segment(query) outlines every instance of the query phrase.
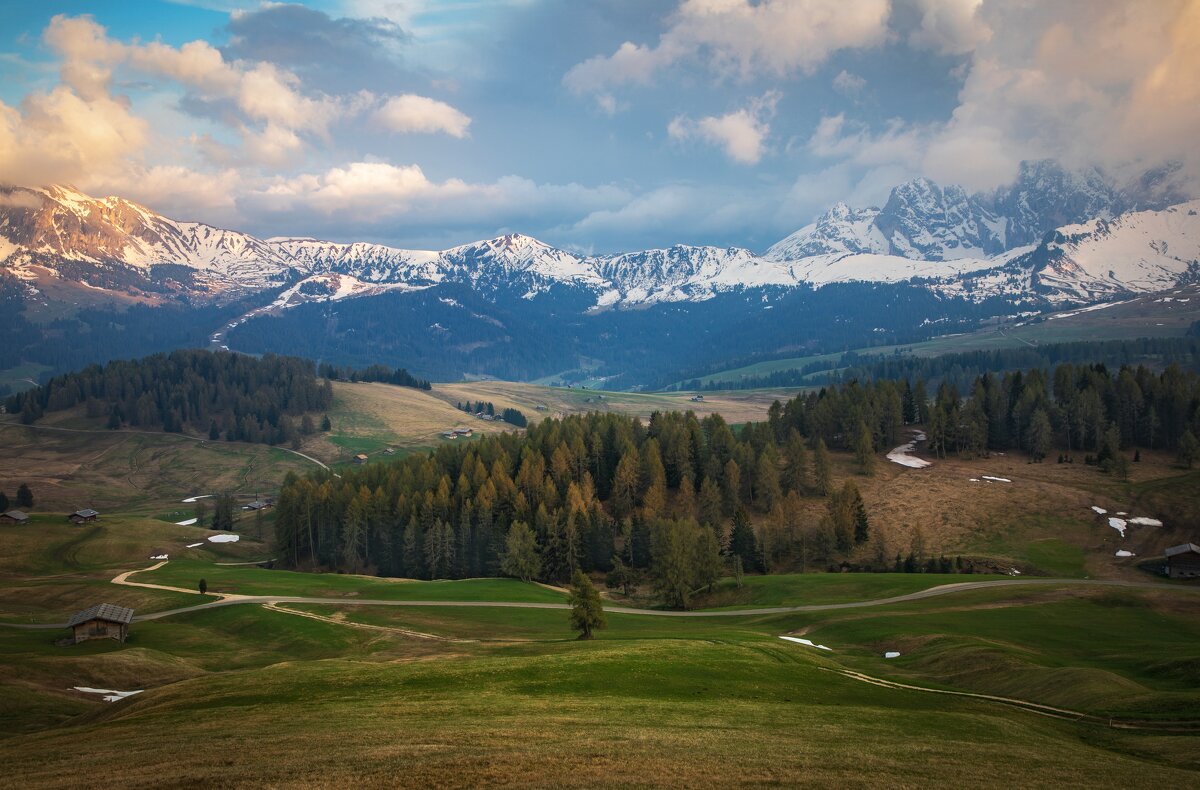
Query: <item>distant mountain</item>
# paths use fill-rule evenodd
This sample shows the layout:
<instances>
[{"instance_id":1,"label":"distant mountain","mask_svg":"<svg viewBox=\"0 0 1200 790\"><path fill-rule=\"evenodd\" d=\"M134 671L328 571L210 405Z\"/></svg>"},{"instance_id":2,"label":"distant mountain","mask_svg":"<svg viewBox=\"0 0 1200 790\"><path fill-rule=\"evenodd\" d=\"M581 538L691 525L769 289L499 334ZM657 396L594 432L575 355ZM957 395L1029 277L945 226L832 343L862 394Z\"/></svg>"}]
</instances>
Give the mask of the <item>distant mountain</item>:
<instances>
[{"instance_id":1,"label":"distant mountain","mask_svg":"<svg viewBox=\"0 0 1200 790\"><path fill-rule=\"evenodd\" d=\"M117 296L201 302L277 290L276 307L459 284L491 297L535 299L556 290L574 293L594 310L705 301L725 293L824 286L840 282L898 283L916 279L935 291L975 299L1086 301L1125 292L1167 287L1195 276L1192 240L1200 231L1192 208L1168 209L1161 202L1179 197L1175 167L1151 171L1122 188L1098 171L1070 172L1052 161L1024 162L1014 183L990 194L974 194L920 177L895 187L883 207L854 208L842 203L759 255L747 249L680 245L662 249L583 258L518 233L438 251L402 249L371 243L338 243L306 238L265 239L200 223L172 220L120 197L92 198L66 186L0 189L0 268L28 282L55 281Z\"/></svg>"}]
</instances>

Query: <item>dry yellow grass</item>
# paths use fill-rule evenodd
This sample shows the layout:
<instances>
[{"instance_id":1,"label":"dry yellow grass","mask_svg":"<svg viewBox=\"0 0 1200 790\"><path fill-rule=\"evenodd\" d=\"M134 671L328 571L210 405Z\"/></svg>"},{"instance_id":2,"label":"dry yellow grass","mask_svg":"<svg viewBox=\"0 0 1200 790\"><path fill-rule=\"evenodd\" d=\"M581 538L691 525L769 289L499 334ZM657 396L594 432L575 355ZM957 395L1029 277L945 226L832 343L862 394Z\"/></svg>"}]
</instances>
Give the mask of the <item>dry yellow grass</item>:
<instances>
[{"instance_id":1,"label":"dry yellow grass","mask_svg":"<svg viewBox=\"0 0 1200 790\"><path fill-rule=\"evenodd\" d=\"M510 407L521 409L533 422L545 416L559 416L597 411L621 413L646 419L655 411L694 411L701 417L718 412L730 423L765 420L770 404L777 399L782 401L795 395L795 390L757 390L705 393L703 402L693 402L691 392L660 393L611 392L595 390L556 388L515 382L482 381L435 385L432 394L452 405L461 401L490 401L499 409Z\"/></svg>"}]
</instances>

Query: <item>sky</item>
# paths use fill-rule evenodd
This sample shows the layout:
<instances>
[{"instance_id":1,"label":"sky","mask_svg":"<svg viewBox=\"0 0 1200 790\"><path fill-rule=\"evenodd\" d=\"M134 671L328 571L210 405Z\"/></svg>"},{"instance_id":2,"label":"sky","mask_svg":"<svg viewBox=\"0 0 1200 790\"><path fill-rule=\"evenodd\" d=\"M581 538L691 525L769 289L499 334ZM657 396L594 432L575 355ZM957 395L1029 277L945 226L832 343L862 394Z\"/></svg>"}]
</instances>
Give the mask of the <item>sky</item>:
<instances>
[{"instance_id":1,"label":"sky","mask_svg":"<svg viewBox=\"0 0 1200 790\"><path fill-rule=\"evenodd\" d=\"M438 249L514 231L581 253L608 253L688 243L765 249L842 200L856 206L881 205L894 185L919 175L984 191L1011 181L1023 159L1053 158L1072 168L1098 167L1120 180L1173 159L1193 186L1200 182L1200 0L317 0L300 4L231 0L59 2L0 1L0 184L69 183L92 195L119 194L169 216L270 236L302 236Z\"/></svg>"}]
</instances>

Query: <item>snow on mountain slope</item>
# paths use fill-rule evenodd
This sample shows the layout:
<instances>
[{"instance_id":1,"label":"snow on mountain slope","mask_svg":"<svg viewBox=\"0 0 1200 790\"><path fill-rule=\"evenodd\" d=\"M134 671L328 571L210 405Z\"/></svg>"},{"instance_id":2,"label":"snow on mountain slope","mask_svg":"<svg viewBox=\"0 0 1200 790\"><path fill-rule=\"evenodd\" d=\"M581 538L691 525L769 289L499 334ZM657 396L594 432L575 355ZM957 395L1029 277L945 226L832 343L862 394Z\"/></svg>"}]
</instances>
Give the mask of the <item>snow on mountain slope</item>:
<instances>
[{"instance_id":1,"label":"snow on mountain slope","mask_svg":"<svg viewBox=\"0 0 1200 790\"><path fill-rule=\"evenodd\" d=\"M993 268L998 264L993 259L965 257L947 261L917 260L901 256L875 253L864 253L853 255L832 254L821 256L815 256L791 262L789 268L796 282L806 282L816 286L837 282L849 282L854 281L892 283L903 282L914 278L927 279L953 278L971 272Z\"/></svg>"},{"instance_id":2,"label":"snow on mountain slope","mask_svg":"<svg viewBox=\"0 0 1200 790\"><path fill-rule=\"evenodd\" d=\"M520 234L509 234L495 239L478 241L443 251L440 255L442 268L449 279L468 282L474 286L496 287L517 281L534 288L533 293L543 290L551 283L597 286L604 284L599 275L583 260L531 237Z\"/></svg>"},{"instance_id":3,"label":"snow on mountain slope","mask_svg":"<svg viewBox=\"0 0 1200 790\"><path fill-rule=\"evenodd\" d=\"M314 272L327 271L352 274L358 279L374 283L405 282L415 284L432 284L441 280L444 274L439 266L439 253L435 251L409 250L362 242L343 244L308 238L271 238L266 241L276 253L299 271Z\"/></svg>"},{"instance_id":4,"label":"snow on mountain slope","mask_svg":"<svg viewBox=\"0 0 1200 790\"><path fill-rule=\"evenodd\" d=\"M769 248L763 257L775 261L790 261L817 255L872 253L886 253L888 249L887 239L874 223L880 211L874 208L854 209L840 202L815 222L800 229Z\"/></svg>"},{"instance_id":5,"label":"snow on mountain slope","mask_svg":"<svg viewBox=\"0 0 1200 790\"><path fill-rule=\"evenodd\" d=\"M1157 211L1132 212L1109 220L1099 219L1060 228L1033 254L1046 262L1035 271L1036 281L1041 288L1084 299L1095 299L1128 292L1146 292L1160 290L1200 278L1200 199Z\"/></svg>"},{"instance_id":6,"label":"snow on mountain slope","mask_svg":"<svg viewBox=\"0 0 1200 790\"><path fill-rule=\"evenodd\" d=\"M671 248L642 251L592 259L596 273L609 285L598 297L598 307L666 302L699 301L711 298L718 293L737 289L771 286L795 286L799 284L784 265L757 256L748 250L737 248L694 247L677 244Z\"/></svg>"}]
</instances>

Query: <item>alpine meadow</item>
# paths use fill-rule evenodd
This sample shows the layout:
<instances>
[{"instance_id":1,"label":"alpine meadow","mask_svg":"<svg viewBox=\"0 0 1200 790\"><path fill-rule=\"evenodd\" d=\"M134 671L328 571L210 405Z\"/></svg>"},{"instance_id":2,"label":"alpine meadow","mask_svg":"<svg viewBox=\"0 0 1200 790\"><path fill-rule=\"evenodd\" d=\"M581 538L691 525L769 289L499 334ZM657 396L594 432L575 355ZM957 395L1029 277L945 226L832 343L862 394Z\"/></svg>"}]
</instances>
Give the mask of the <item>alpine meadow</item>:
<instances>
[{"instance_id":1,"label":"alpine meadow","mask_svg":"<svg viewBox=\"0 0 1200 790\"><path fill-rule=\"evenodd\" d=\"M1200 0L586 0L367 0L60 2L0 6L0 763L0 788L125 787L927 787L1200 787L1200 62Z\"/></svg>"}]
</instances>

